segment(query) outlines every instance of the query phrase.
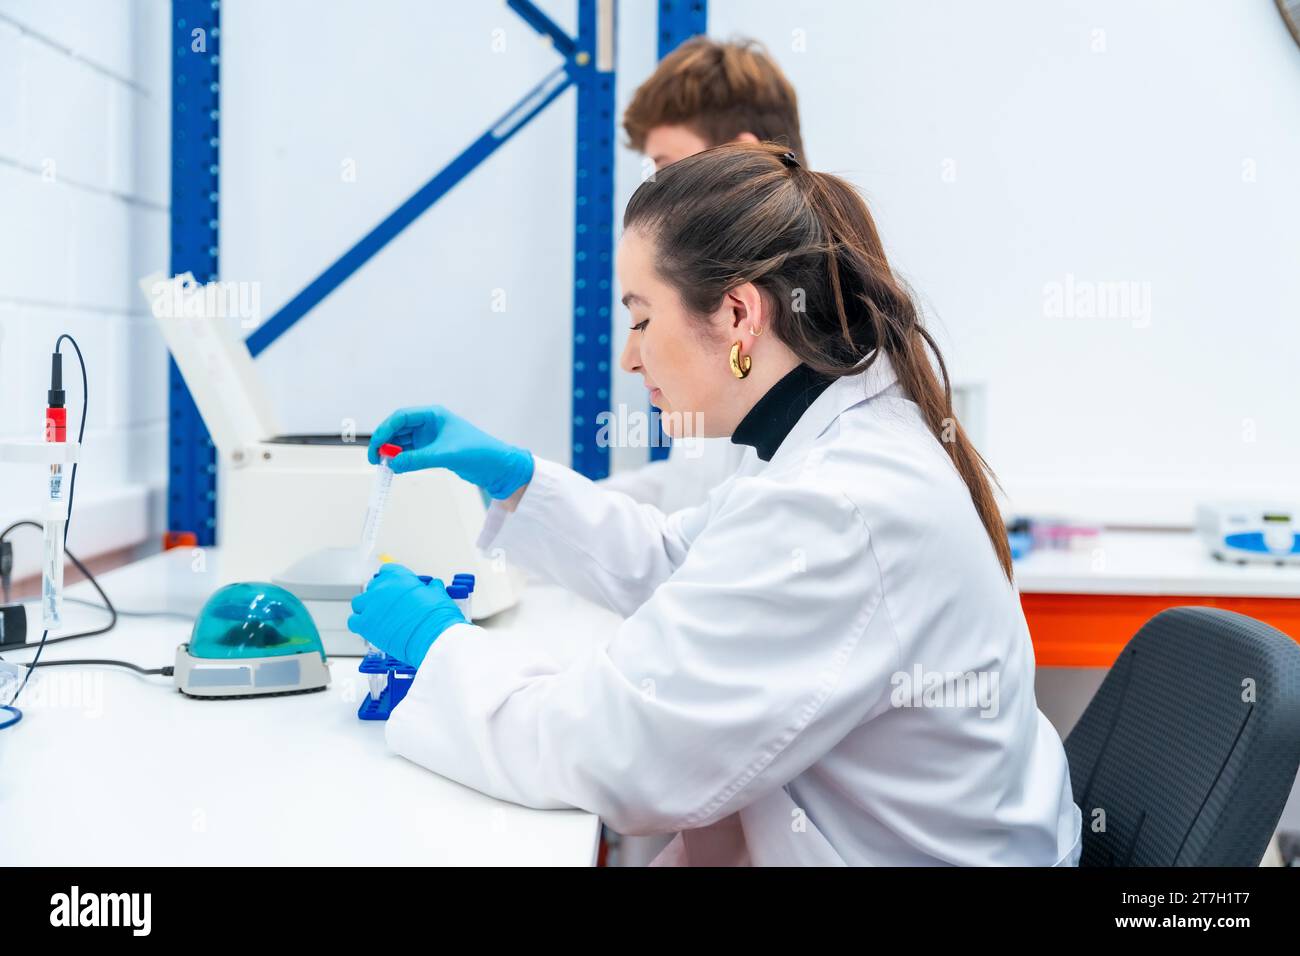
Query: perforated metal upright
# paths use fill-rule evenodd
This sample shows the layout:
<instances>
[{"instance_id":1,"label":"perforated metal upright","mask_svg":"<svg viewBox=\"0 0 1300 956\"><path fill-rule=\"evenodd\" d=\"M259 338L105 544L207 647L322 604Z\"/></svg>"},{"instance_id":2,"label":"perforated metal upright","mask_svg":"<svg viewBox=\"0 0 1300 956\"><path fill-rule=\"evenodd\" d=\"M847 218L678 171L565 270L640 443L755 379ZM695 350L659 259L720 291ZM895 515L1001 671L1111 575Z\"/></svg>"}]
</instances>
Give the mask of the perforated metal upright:
<instances>
[{"instance_id":1,"label":"perforated metal upright","mask_svg":"<svg viewBox=\"0 0 1300 956\"><path fill-rule=\"evenodd\" d=\"M660 0L658 14L657 41L657 57L661 60L688 38L707 33L707 0ZM649 451L651 460L662 460L668 457L671 443L660 426L656 425L659 435L658 441L651 444Z\"/></svg>"},{"instance_id":2,"label":"perforated metal upright","mask_svg":"<svg viewBox=\"0 0 1300 956\"><path fill-rule=\"evenodd\" d=\"M172 68L170 236L170 271L174 275L190 271L200 283L214 281L218 275L219 38L220 0L172 0ZM214 445L174 361L169 358L169 480L167 526L171 532L192 532L201 546L215 543L216 513L216 466Z\"/></svg>"},{"instance_id":3,"label":"perforated metal upright","mask_svg":"<svg viewBox=\"0 0 1300 956\"><path fill-rule=\"evenodd\" d=\"M687 39L707 32L707 0L661 0L658 13L658 56L660 60Z\"/></svg>"},{"instance_id":4,"label":"perforated metal upright","mask_svg":"<svg viewBox=\"0 0 1300 956\"><path fill-rule=\"evenodd\" d=\"M613 201L615 79L614 64L615 13L613 0L579 0L578 48L571 69L578 90L574 270L572 467L592 479L609 475L609 447L597 445L598 415L609 409L611 388Z\"/></svg>"}]
</instances>

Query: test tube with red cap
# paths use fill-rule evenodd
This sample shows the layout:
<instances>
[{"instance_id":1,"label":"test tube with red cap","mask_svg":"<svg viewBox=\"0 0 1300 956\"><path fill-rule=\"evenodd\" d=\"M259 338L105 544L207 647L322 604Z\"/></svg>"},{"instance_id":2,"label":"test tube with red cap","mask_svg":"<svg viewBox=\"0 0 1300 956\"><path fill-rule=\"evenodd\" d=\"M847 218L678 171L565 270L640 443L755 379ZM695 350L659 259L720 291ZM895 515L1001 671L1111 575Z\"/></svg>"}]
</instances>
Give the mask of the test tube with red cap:
<instances>
[{"instance_id":1,"label":"test tube with red cap","mask_svg":"<svg viewBox=\"0 0 1300 956\"><path fill-rule=\"evenodd\" d=\"M63 580L67 507L63 493L63 469L61 464L50 464L49 491L43 528L42 608L43 628L48 631L60 629L62 622ZM45 417L45 441L55 443L66 444L66 394L62 387L61 354L56 350L52 356L51 378Z\"/></svg>"},{"instance_id":2,"label":"test tube with red cap","mask_svg":"<svg viewBox=\"0 0 1300 956\"><path fill-rule=\"evenodd\" d=\"M398 445L391 443L385 443L379 447L379 461L372 486L368 509L365 520L360 547L360 555L363 560L370 557L375 549L384 512L390 493L394 473L390 466L390 461L404 450Z\"/></svg>"}]
</instances>

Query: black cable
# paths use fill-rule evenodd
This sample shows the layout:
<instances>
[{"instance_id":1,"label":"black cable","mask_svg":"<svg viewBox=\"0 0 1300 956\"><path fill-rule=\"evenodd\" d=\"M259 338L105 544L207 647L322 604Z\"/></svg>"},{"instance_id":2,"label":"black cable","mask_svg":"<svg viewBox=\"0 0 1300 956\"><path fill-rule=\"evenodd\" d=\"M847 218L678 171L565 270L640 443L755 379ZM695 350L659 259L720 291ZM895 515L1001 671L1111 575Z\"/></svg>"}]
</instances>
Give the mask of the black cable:
<instances>
[{"instance_id":1,"label":"black cable","mask_svg":"<svg viewBox=\"0 0 1300 956\"><path fill-rule=\"evenodd\" d=\"M178 612L162 610L154 611L128 610L113 606L109 606L86 599L68 596L64 599L66 603L72 603L100 610L115 610L118 616L124 618L164 618L191 621L195 619L194 615ZM88 636L84 634L75 636Z\"/></svg>"},{"instance_id":2,"label":"black cable","mask_svg":"<svg viewBox=\"0 0 1300 956\"><path fill-rule=\"evenodd\" d=\"M55 353L60 354L62 342L66 339L71 343L77 355L83 384L83 402L78 437L79 451L83 442L88 409L89 392L88 387L88 380L84 358L73 336L64 333L56 340ZM41 654L47 642L49 632L47 628L43 633L34 658L30 664L21 684L7 705L12 708L27 685L33 671L39 663ZM70 529L78 465L74 462L70 479L67 516L64 531L64 549L66 553L67 536ZM116 614L112 620L115 624Z\"/></svg>"},{"instance_id":3,"label":"black cable","mask_svg":"<svg viewBox=\"0 0 1300 956\"><path fill-rule=\"evenodd\" d=\"M71 552L65 548L66 556L90 583L103 601L103 605L91 605L110 612L110 621L102 628L52 638L42 637L41 641L32 641L21 644L6 645L4 650L14 650L39 646L42 643L51 644L69 640L100 635L113 629L117 623L119 613L98 581L85 565ZM21 527L30 527L40 530L44 529L40 523L30 520L20 520L11 524L0 533L0 543L13 531Z\"/></svg>"},{"instance_id":4,"label":"black cable","mask_svg":"<svg viewBox=\"0 0 1300 956\"><path fill-rule=\"evenodd\" d=\"M166 666L158 668L147 669L130 662L113 659L61 659L37 664L36 662L28 663L21 663L15 662L17 666L28 667L28 673L37 666L46 667L68 665L93 665L116 666L127 668L145 676L172 676L174 672L174 666Z\"/></svg>"},{"instance_id":5,"label":"black cable","mask_svg":"<svg viewBox=\"0 0 1300 956\"><path fill-rule=\"evenodd\" d=\"M64 333L56 341L55 351L59 352L64 339L71 343L77 355L83 384L83 405L78 434L78 444L79 450L84 441L84 435L88 409L88 384L86 368L82 354L77 343L71 335ZM65 523L64 536L65 551L74 500L78 463L74 462L69 486L68 507L68 519Z\"/></svg>"}]
</instances>

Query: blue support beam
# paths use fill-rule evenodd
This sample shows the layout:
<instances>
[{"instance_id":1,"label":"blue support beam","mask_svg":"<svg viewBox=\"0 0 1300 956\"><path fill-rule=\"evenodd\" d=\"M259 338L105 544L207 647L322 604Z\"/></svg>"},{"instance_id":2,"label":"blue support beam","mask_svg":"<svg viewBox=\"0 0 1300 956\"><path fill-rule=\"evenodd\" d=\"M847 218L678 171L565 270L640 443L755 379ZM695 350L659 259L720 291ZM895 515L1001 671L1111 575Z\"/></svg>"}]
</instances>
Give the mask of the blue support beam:
<instances>
[{"instance_id":1,"label":"blue support beam","mask_svg":"<svg viewBox=\"0 0 1300 956\"><path fill-rule=\"evenodd\" d=\"M560 28L529 0L507 0L507 5L539 33L550 38L555 49L568 61L576 54L577 46L572 38Z\"/></svg>"},{"instance_id":2,"label":"blue support beam","mask_svg":"<svg viewBox=\"0 0 1300 956\"><path fill-rule=\"evenodd\" d=\"M615 73L613 68L614 2L579 0L579 32L574 72L578 92L575 209L574 266L572 467L592 480L609 475L609 447L597 443L597 416L610 408L612 351L611 347L614 160Z\"/></svg>"},{"instance_id":3,"label":"blue support beam","mask_svg":"<svg viewBox=\"0 0 1300 956\"><path fill-rule=\"evenodd\" d=\"M392 213L355 244L297 295L266 320L246 340L251 355L258 356L431 206L456 185L568 88L574 77L577 46L573 40L529 0L508 0L507 5L540 34L548 37L566 61L531 90L485 132Z\"/></svg>"},{"instance_id":4,"label":"blue support beam","mask_svg":"<svg viewBox=\"0 0 1300 956\"><path fill-rule=\"evenodd\" d=\"M658 15L658 42L657 55L660 60L669 54L688 38L707 33L707 0L660 0Z\"/></svg>"},{"instance_id":5,"label":"blue support beam","mask_svg":"<svg viewBox=\"0 0 1300 956\"><path fill-rule=\"evenodd\" d=\"M220 0L174 0L172 7L172 59L170 268L173 275L189 271L202 283L213 281L218 277L219 36ZM174 361L169 359L169 486L167 518L169 532L192 532L201 546L215 544L216 480L215 451L208 432Z\"/></svg>"},{"instance_id":6,"label":"blue support beam","mask_svg":"<svg viewBox=\"0 0 1300 956\"><path fill-rule=\"evenodd\" d=\"M470 173L571 85L570 66L566 64L556 68L493 125L294 297L247 337L246 343L254 358L259 355L321 301L357 271L386 245Z\"/></svg>"},{"instance_id":7,"label":"blue support beam","mask_svg":"<svg viewBox=\"0 0 1300 956\"><path fill-rule=\"evenodd\" d=\"M659 0L657 57L661 60L687 39L707 32L707 0ZM654 419L658 441L652 443L649 450L651 461L667 459L672 441L663 433L659 416L655 414Z\"/></svg>"}]
</instances>

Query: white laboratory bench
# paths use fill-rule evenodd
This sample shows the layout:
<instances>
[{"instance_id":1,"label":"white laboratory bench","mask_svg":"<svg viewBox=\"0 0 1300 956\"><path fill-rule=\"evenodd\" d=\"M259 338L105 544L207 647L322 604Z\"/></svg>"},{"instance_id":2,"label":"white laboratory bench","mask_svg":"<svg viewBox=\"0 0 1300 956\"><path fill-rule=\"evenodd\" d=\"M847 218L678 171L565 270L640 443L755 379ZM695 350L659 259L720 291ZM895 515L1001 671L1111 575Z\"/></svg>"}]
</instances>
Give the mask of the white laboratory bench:
<instances>
[{"instance_id":1,"label":"white laboratory bench","mask_svg":"<svg viewBox=\"0 0 1300 956\"><path fill-rule=\"evenodd\" d=\"M1300 565L1244 564L1221 561L1210 555L1199 537L1191 531L1102 531L1094 542L1077 550L1035 550L1015 565L1016 579L1022 593L1124 594L1137 595L1205 595L1282 598L1300 598Z\"/></svg>"},{"instance_id":2,"label":"white laboratory bench","mask_svg":"<svg viewBox=\"0 0 1300 956\"><path fill-rule=\"evenodd\" d=\"M1106 530L1087 545L1074 550L1035 550L1015 565L1015 577L1034 644L1037 664L1049 667L1108 667L1144 622L1166 608L1181 605L1214 606L1256 617L1300 641L1300 566L1226 562L1213 558L1194 531L1116 531Z\"/></svg>"},{"instance_id":3,"label":"white laboratory bench","mask_svg":"<svg viewBox=\"0 0 1300 956\"><path fill-rule=\"evenodd\" d=\"M539 811L501 802L432 773L388 751L382 722L360 721L355 714L366 685L353 658L330 660L331 685L322 692L259 699L197 700L180 695L169 677L143 677L121 667L81 666L39 668L18 702L25 719L0 735L0 863L12 865L593 865L601 829L597 817L582 811ZM126 610L168 610L193 616L213 590L218 548L204 550L207 569L195 570L190 549L169 550L99 577L114 604ZM106 635L46 646L42 659L117 658L149 668L172 665L177 645L188 640L191 623L177 618L124 618ZM591 639L613 632L619 618L555 588L529 585L519 606L492 618L488 628L528 628L545 640ZM104 612L68 602L66 634L103 623ZM96 597L84 581L67 592L74 597ZM10 663L31 660L32 649L4 654ZM39 621L39 608L29 604L29 616Z\"/></svg>"}]
</instances>

